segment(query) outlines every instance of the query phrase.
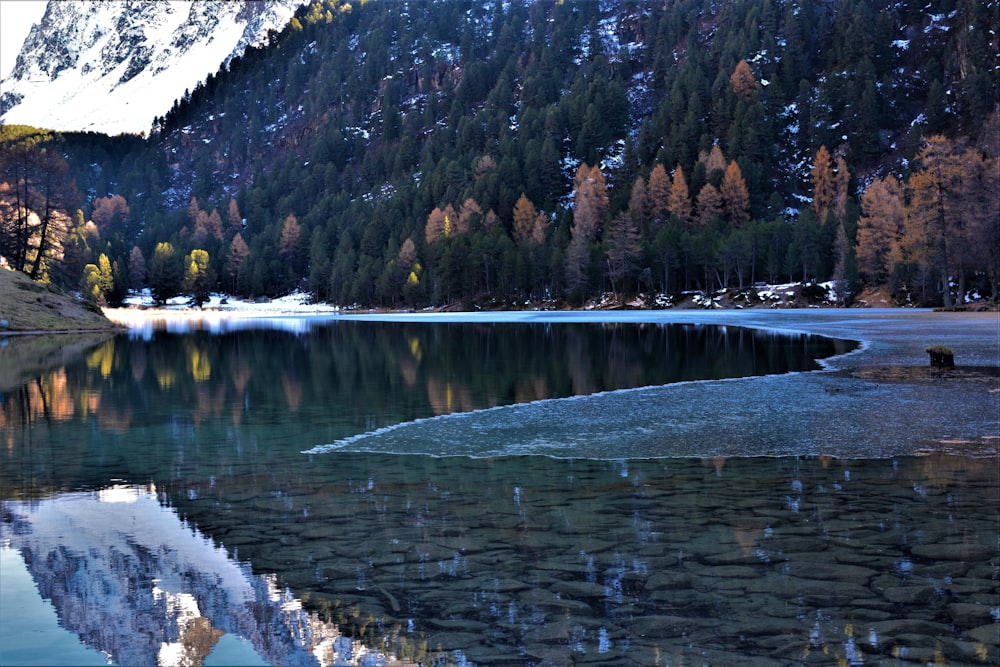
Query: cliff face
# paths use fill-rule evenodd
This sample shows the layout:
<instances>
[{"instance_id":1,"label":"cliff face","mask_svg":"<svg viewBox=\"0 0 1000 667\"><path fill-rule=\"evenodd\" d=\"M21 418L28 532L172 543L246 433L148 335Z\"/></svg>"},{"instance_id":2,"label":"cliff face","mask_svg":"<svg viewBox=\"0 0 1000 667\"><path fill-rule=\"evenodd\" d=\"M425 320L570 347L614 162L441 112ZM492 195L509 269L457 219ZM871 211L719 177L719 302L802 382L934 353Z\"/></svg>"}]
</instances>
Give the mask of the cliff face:
<instances>
[{"instance_id":1,"label":"cliff face","mask_svg":"<svg viewBox=\"0 0 1000 667\"><path fill-rule=\"evenodd\" d=\"M25 41L12 74L3 81L3 93L0 97L0 121L13 124L29 124L63 131L84 130L110 134L147 132L155 116L165 113L178 98L247 47L265 40L270 30L281 30L303 0L204 0L197 2L135 2L120 0L50 1L41 21L33 27Z\"/></svg>"}]
</instances>

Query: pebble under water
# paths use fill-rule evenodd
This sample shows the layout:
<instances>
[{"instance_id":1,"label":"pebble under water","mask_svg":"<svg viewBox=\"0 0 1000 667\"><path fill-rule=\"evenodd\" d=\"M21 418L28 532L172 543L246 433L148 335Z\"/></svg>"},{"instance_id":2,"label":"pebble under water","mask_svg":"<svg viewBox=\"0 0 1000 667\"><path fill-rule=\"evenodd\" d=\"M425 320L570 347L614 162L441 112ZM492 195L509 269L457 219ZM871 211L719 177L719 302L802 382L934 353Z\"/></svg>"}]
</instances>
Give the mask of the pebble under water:
<instances>
[{"instance_id":1,"label":"pebble under water","mask_svg":"<svg viewBox=\"0 0 1000 667\"><path fill-rule=\"evenodd\" d=\"M1000 560L997 555L1000 472L994 460L945 455L867 460L786 457L600 461L518 457L475 459L341 453L317 459L313 477L281 493L254 494L248 489L194 487L168 492L178 509L260 572L271 572L314 612L385 656L426 664L538 665L825 664L997 664Z\"/></svg>"}]
</instances>

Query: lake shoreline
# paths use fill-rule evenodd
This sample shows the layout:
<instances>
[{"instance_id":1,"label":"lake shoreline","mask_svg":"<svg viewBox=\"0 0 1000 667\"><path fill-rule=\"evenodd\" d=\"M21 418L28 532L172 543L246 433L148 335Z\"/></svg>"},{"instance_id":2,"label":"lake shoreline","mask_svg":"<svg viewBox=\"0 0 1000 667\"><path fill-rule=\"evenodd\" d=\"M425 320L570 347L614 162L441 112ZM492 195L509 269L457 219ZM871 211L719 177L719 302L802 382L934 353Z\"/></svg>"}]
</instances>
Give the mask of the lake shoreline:
<instances>
[{"instance_id":1,"label":"lake shoreline","mask_svg":"<svg viewBox=\"0 0 1000 667\"><path fill-rule=\"evenodd\" d=\"M956 365L992 372L1000 368L1000 316L995 312L947 311L914 308L704 309L665 309L522 311L346 311L318 310L308 304L282 311L236 311L181 309L125 309L108 313L111 318L130 327L134 334L145 336L162 327L172 331L203 329L217 333L260 326L256 321L269 320L265 326L303 333L312 327L340 321L365 321L411 323L473 323L481 325L501 325L505 323L571 323L659 325L685 324L744 327L780 333L815 335L860 343L856 350L818 361L823 371L860 372L864 375L851 381L866 386L887 385L877 379L884 377L904 378L915 369L930 369L927 347L945 345L954 351ZM960 375L938 377L938 386L964 387L978 395L985 389L981 381L971 382ZM994 381L986 389L994 396L1000 396L1000 383Z\"/></svg>"},{"instance_id":2,"label":"lake shoreline","mask_svg":"<svg viewBox=\"0 0 1000 667\"><path fill-rule=\"evenodd\" d=\"M188 297L176 297L163 304L156 304L148 290L132 294L122 307L89 308L78 298L30 281L14 272L3 272L0 294L6 304L0 311L0 339L10 336L89 333L126 330L136 321L163 319L232 318L310 316L426 315L431 313L503 317L510 313L644 313L808 310L827 309L862 312L873 309L914 310L911 306L894 304L882 293L868 291L858 296L852 305L846 306L839 302L832 283L767 285L725 290L706 296L698 291L686 292L675 298L662 295L636 297L628 301L606 294L575 306L561 300L510 302L486 301L474 305L454 303L420 309L406 308L366 308L356 305L343 306L312 302L311 294L299 291L276 299L244 300L216 293L201 307L192 306ZM976 300L947 312L998 312L1000 305Z\"/></svg>"}]
</instances>

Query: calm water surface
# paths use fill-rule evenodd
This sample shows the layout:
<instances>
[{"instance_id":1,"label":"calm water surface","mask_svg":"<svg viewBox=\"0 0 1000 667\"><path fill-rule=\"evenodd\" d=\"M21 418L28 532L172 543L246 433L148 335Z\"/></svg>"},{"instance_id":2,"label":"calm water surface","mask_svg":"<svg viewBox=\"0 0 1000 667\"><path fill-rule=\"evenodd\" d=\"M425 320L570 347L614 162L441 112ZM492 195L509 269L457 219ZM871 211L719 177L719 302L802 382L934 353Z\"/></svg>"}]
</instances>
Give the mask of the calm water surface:
<instances>
[{"instance_id":1,"label":"calm water surface","mask_svg":"<svg viewBox=\"0 0 1000 667\"><path fill-rule=\"evenodd\" d=\"M28 382L2 389L0 664L470 664L490 665L885 664L998 664L998 467L995 460L944 454L851 460L822 457L651 458L515 456L435 456L351 451L352 438L420 421L433 428L439 416L570 397L676 382L815 370L816 359L849 351L852 343L709 326L542 324L422 324L338 322L296 333L279 330L160 332L112 338L71 363L41 371Z\"/></svg>"}]
</instances>

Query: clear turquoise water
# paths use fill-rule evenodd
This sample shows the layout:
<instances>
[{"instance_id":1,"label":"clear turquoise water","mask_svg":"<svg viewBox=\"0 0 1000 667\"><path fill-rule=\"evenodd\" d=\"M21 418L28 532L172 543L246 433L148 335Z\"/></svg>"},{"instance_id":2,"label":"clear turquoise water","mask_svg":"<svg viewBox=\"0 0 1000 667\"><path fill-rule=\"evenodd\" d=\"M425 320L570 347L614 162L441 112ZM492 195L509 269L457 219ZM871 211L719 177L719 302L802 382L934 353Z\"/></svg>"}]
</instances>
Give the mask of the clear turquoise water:
<instances>
[{"instance_id":1,"label":"clear turquoise water","mask_svg":"<svg viewBox=\"0 0 1000 667\"><path fill-rule=\"evenodd\" d=\"M2 513L4 585L0 591L0 664L83 664L91 659L126 664L576 664L997 664L999 470L982 442L964 453L958 445L936 450L893 435L895 419L920 422L920 410L874 422L860 406L888 394L900 405L921 406L923 385L874 383L842 373L813 374L815 358L849 352L853 345L730 327L559 323L487 325L344 322L292 332L275 330L120 337L3 393ZM968 386L935 387L989 403ZM857 416L861 422L830 429L838 414ZM789 374L745 380L743 375Z\"/></svg>"}]
</instances>

